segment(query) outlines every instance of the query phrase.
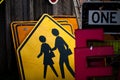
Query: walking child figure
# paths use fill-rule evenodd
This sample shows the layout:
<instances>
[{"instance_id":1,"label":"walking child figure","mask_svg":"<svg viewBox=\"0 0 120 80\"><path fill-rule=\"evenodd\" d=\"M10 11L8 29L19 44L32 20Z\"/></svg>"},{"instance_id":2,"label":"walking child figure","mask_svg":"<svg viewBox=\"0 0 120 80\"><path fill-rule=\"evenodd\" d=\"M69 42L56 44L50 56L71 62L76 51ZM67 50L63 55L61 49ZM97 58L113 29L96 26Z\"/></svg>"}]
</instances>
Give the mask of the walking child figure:
<instances>
[{"instance_id":1,"label":"walking child figure","mask_svg":"<svg viewBox=\"0 0 120 80\"><path fill-rule=\"evenodd\" d=\"M42 41L42 43L39 55L36 57L39 58L44 52L44 58L43 62L44 66L44 78L46 78L47 68L49 66L50 66L52 70L58 78L58 75L53 65L54 63L52 59L52 56L49 54L52 52L51 48L46 42L46 38L44 36L40 36L39 39L41 43Z\"/></svg>"}]
</instances>

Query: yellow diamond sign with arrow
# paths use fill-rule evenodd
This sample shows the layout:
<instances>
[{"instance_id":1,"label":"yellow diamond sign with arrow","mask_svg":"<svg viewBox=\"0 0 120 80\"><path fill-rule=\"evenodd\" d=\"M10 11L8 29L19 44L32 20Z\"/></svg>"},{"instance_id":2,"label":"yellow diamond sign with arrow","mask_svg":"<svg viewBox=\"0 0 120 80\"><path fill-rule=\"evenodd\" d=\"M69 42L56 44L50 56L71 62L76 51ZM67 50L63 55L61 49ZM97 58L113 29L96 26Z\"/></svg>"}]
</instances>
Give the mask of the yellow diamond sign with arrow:
<instances>
[{"instance_id":1,"label":"yellow diamond sign with arrow","mask_svg":"<svg viewBox=\"0 0 120 80\"><path fill-rule=\"evenodd\" d=\"M23 42L19 47L17 50L17 54L19 65L19 67L21 75L21 79L24 80L45 80L43 79L50 80L74 80L75 78L74 74L75 69L74 64L74 56L75 40L74 36L68 32L56 21L50 16L48 14L44 14L40 19L32 30Z\"/></svg>"}]
</instances>

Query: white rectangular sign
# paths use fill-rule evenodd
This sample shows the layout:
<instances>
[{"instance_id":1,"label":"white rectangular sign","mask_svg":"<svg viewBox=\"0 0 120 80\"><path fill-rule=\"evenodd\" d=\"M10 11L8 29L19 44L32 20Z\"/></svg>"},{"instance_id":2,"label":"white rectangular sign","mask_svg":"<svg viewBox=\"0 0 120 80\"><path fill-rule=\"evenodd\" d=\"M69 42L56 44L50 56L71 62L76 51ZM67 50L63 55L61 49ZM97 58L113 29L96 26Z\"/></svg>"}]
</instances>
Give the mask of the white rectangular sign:
<instances>
[{"instance_id":1,"label":"white rectangular sign","mask_svg":"<svg viewBox=\"0 0 120 80\"><path fill-rule=\"evenodd\" d=\"M89 18L88 16L89 20L88 18L88 24L91 25L120 25L120 10L116 11L118 10L89 10L89 15L88 13Z\"/></svg>"}]
</instances>

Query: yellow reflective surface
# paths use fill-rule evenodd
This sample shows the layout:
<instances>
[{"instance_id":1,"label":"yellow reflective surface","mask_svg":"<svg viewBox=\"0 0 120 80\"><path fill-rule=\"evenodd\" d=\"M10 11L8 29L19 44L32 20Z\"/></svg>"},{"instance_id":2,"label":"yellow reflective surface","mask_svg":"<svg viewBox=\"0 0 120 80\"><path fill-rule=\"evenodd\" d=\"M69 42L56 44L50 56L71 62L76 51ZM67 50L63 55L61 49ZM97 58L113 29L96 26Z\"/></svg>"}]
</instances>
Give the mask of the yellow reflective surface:
<instances>
[{"instance_id":1,"label":"yellow reflective surface","mask_svg":"<svg viewBox=\"0 0 120 80\"><path fill-rule=\"evenodd\" d=\"M42 44L39 40L39 36L43 35L44 36L46 37L46 43L49 44L50 47L53 48L55 44L55 39L56 37L52 35L51 31L52 31L53 28L57 29L59 32L59 36L61 36L68 45L71 50L72 50L73 54L68 56L70 65L71 66L74 71L75 71L74 66L74 55L75 41L74 36L68 32L63 28L62 29L62 25L58 24L58 22L56 22L53 18L46 14L44 15L43 15L29 34L24 41L20 46L17 51L17 54L19 63L20 71L22 76L22 80L43 80L44 78L43 79L44 70L44 66L43 62L44 56L43 54L40 58L37 58L37 57L40 52L41 48L41 44ZM57 78L55 75L50 67L51 66L48 66L46 76L46 80L61 80L62 78L61 76L59 62L60 54L57 49L56 51L55 49L54 54L55 52L55 57L53 58L52 59L54 63L54 65L53 65L55 69L59 76ZM65 79L63 80L74 80L75 78L71 75L69 71L66 67L64 63Z\"/></svg>"}]
</instances>

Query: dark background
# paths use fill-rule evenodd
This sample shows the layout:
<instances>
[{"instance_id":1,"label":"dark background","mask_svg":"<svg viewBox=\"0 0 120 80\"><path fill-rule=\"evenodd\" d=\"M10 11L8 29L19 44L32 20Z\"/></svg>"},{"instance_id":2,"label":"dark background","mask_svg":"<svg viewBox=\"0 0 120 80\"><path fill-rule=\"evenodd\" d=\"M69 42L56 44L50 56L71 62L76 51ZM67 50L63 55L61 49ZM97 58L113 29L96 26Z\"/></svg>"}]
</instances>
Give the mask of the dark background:
<instances>
[{"instance_id":1,"label":"dark background","mask_svg":"<svg viewBox=\"0 0 120 80\"><path fill-rule=\"evenodd\" d=\"M11 22L16 21L33 21L33 20L37 21L44 13L48 13L50 15L70 15L75 16L73 4L73 1L71 0L59 0L59 2L57 4L53 5L48 2L48 0L4 0L4 2L0 4L0 80L20 80L20 77L18 73L18 68L15 53L13 44L12 35L10 27ZM90 7L93 8L94 8L94 6ZM85 15L86 17L86 14Z\"/></svg>"},{"instance_id":2,"label":"dark background","mask_svg":"<svg viewBox=\"0 0 120 80\"><path fill-rule=\"evenodd\" d=\"M73 8L73 4L72 0L59 0L58 4L54 5L51 4L47 1L49 0L4 0L0 5L0 80L19 80L20 78L19 74L18 73L18 68L16 58L12 37L12 35L10 27L11 22L16 21L33 21L33 20L37 21L44 13L48 13L50 15L73 15L74 13Z\"/></svg>"}]
</instances>

